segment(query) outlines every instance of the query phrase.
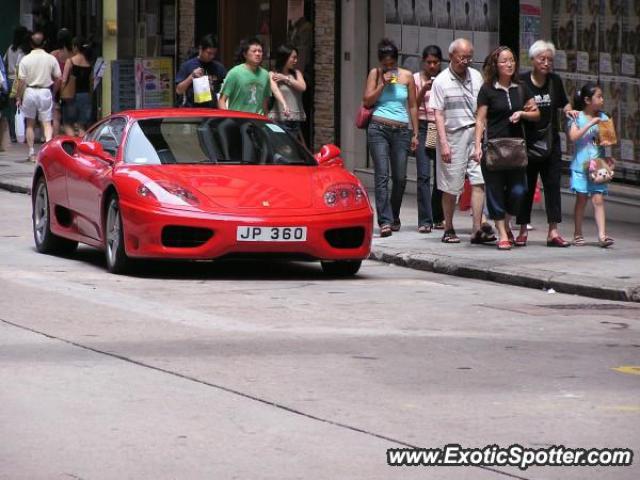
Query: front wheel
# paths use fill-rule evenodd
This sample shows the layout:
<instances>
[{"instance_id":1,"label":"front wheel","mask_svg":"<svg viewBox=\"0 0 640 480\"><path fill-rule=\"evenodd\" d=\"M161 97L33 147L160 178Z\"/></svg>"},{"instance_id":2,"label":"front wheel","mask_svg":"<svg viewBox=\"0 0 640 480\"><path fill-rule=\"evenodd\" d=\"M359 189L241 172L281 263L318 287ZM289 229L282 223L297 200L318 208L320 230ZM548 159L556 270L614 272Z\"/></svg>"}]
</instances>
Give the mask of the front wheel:
<instances>
[{"instance_id":1,"label":"front wheel","mask_svg":"<svg viewBox=\"0 0 640 480\"><path fill-rule=\"evenodd\" d=\"M51 214L46 181L45 177L41 176L38 181L35 188L35 194L33 200L32 216L33 232L36 249L41 253L49 254L58 254L67 255L73 253L78 246L78 242L57 236L51 232L50 225L50 218Z\"/></svg>"},{"instance_id":2,"label":"front wheel","mask_svg":"<svg viewBox=\"0 0 640 480\"><path fill-rule=\"evenodd\" d=\"M108 271L115 274L121 274L126 272L131 266L131 261L126 255L124 243L124 235L118 197L114 195L110 199L107 208L107 212L105 224L105 252L107 267Z\"/></svg>"},{"instance_id":3,"label":"front wheel","mask_svg":"<svg viewBox=\"0 0 640 480\"><path fill-rule=\"evenodd\" d=\"M321 263L324 273L331 276L338 276L342 277L351 276L355 275L359 270L361 266L362 261L353 261L343 260L341 261L322 261Z\"/></svg>"}]
</instances>

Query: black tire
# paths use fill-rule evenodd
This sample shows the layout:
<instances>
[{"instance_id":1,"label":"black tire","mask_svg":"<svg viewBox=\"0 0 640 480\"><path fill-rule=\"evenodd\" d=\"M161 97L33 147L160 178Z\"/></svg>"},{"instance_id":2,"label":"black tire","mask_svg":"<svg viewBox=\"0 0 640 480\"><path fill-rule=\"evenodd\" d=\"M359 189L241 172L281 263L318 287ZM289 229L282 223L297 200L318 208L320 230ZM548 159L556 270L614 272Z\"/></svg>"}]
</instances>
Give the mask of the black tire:
<instances>
[{"instance_id":1,"label":"black tire","mask_svg":"<svg viewBox=\"0 0 640 480\"><path fill-rule=\"evenodd\" d=\"M321 263L324 273L331 276L335 276L344 277L356 275L359 270L363 261L354 261L344 260L342 261L322 261Z\"/></svg>"},{"instance_id":2,"label":"black tire","mask_svg":"<svg viewBox=\"0 0 640 480\"><path fill-rule=\"evenodd\" d=\"M50 227L50 222L51 214L46 181L45 177L41 176L37 181L32 201L32 221L34 240L36 248L40 253L48 254L69 255L77 250L78 242L58 236L52 233Z\"/></svg>"},{"instance_id":3,"label":"black tire","mask_svg":"<svg viewBox=\"0 0 640 480\"><path fill-rule=\"evenodd\" d=\"M104 234L106 262L108 271L115 274L122 274L129 271L132 263L125 251L123 226L120 212L118 196L114 194L110 198L107 204L105 219L105 232Z\"/></svg>"}]
</instances>

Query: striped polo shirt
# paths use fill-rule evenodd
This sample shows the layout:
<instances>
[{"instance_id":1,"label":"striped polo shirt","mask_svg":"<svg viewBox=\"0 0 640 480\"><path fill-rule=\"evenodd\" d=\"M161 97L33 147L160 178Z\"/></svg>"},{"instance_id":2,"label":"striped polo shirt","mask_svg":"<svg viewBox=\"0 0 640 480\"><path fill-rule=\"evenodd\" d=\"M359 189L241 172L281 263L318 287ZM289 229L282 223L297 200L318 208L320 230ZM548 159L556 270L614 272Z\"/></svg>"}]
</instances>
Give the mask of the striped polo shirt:
<instances>
[{"instance_id":1,"label":"striped polo shirt","mask_svg":"<svg viewBox=\"0 0 640 480\"><path fill-rule=\"evenodd\" d=\"M453 132L475 124L475 117L477 105L477 97L483 82L482 74L473 68L467 68L466 78L462 79L451 68L447 68L440 73L433 82L429 103L429 107L438 110L443 111L445 120L445 128L447 132Z\"/></svg>"}]
</instances>

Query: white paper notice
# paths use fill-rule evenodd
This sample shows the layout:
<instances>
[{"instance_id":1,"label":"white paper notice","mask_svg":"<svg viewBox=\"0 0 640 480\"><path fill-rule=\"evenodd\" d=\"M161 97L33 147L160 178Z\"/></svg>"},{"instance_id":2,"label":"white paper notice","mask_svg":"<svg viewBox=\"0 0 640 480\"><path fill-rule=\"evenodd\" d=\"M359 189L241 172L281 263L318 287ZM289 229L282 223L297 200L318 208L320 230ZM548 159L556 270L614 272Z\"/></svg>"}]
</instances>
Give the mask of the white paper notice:
<instances>
[{"instance_id":1,"label":"white paper notice","mask_svg":"<svg viewBox=\"0 0 640 480\"><path fill-rule=\"evenodd\" d=\"M621 59L621 74L626 75L635 76L636 72L636 60L634 55L630 54L622 54Z\"/></svg>"},{"instance_id":2,"label":"white paper notice","mask_svg":"<svg viewBox=\"0 0 640 480\"><path fill-rule=\"evenodd\" d=\"M634 161L634 144L632 140L624 139L620 141L621 155L621 160L627 160Z\"/></svg>"},{"instance_id":3,"label":"white paper notice","mask_svg":"<svg viewBox=\"0 0 640 480\"><path fill-rule=\"evenodd\" d=\"M603 52L600 52L599 57L599 69L601 73L612 73L612 67L611 54Z\"/></svg>"},{"instance_id":4,"label":"white paper notice","mask_svg":"<svg viewBox=\"0 0 640 480\"><path fill-rule=\"evenodd\" d=\"M567 68L567 60L566 51L562 50L557 50L554 59L554 68L560 70L566 70Z\"/></svg>"},{"instance_id":5,"label":"white paper notice","mask_svg":"<svg viewBox=\"0 0 640 480\"><path fill-rule=\"evenodd\" d=\"M577 51L577 70L583 72L588 72L589 70L589 56L588 52L581 51Z\"/></svg>"}]
</instances>

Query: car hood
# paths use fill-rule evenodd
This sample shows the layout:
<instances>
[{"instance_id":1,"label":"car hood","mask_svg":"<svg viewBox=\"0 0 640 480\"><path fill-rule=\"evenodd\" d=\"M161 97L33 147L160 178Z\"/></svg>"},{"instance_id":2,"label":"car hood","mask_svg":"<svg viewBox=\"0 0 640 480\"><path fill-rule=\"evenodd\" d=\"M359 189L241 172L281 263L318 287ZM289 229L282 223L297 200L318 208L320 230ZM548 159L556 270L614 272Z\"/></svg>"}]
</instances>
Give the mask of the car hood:
<instances>
[{"instance_id":1,"label":"car hood","mask_svg":"<svg viewBox=\"0 0 640 480\"><path fill-rule=\"evenodd\" d=\"M311 166L281 166L213 165L198 166L190 165L157 165L157 166L136 167L138 179L142 173L149 181L173 183L188 188L204 197L213 204L226 208L252 209L268 207L282 209L298 209L311 207L313 203L312 185L315 168Z\"/></svg>"}]
</instances>

